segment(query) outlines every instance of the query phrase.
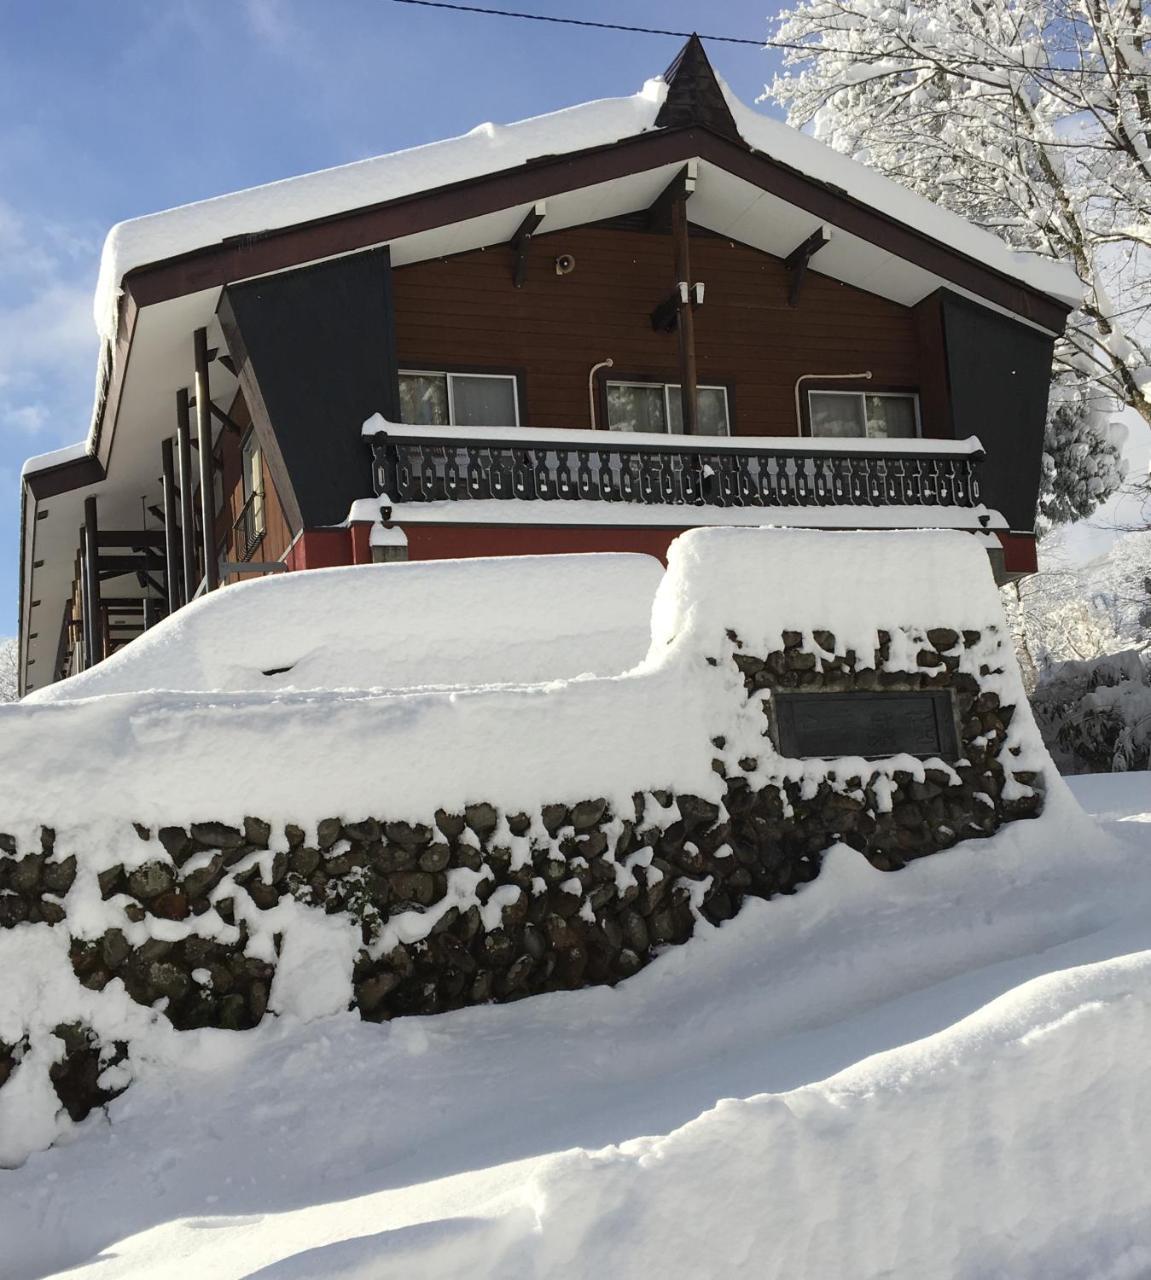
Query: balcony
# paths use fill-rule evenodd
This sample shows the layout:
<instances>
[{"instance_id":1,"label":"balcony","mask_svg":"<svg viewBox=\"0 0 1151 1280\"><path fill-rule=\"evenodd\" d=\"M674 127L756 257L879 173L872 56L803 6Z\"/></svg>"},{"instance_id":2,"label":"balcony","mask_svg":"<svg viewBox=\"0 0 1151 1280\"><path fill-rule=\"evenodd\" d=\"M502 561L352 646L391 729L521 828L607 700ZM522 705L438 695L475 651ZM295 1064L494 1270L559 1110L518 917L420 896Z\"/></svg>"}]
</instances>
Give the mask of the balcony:
<instances>
[{"instance_id":1,"label":"balcony","mask_svg":"<svg viewBox=\"0 0 1151 1280\"><path fill-rule=\"evenodd\" d=\"M608 504L621 516L628 508L705 508L751 516L756 509L811 513L843 507L842 519L806 519L803 523L869 524L900 523L915 509L916 523L931 522L930 512L953 514L939 524L987 525L990 516L980 504L979 468L984 456L978 440L872 440L783 437L697 437L519 428L451 428L406 426L373 419L364 428L373 452L374 489L398 520L419 515L421 504L492 503L605 503L591 518L605 519ZM690 514L666 512L669 525Z\"/></svg>"}]
</instances>

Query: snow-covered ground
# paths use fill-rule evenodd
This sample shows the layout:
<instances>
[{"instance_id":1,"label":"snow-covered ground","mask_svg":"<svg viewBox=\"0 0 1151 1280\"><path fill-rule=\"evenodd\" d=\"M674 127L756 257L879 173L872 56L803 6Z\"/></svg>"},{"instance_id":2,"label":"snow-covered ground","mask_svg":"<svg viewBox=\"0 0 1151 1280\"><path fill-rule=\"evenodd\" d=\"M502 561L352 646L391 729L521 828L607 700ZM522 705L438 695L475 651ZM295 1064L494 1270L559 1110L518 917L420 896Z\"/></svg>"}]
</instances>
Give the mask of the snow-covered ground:
<instances>
[{"instance_id":1,"label":"snow-covered ground","mask_svg":"<svg viewBox=\"0 0 1151 1280\"><path fill-rule=\"evenodd\" d=\"M174 1033L125 1094L61 1145L0 1176L4 1280L49 1276L237 1280L374 1280L386 1277L855 1277L1136 1277L1151 1271L1151 1170L1143 1140L1151 995L1151 774L1074 779L1078 797L1104 821L1097 828L1059 787L1051 816L884 875L847 848L833 851L820 878L791 899L747 903L737 920L702 933L623 985L372 1026L349 1013L302 1025L285 1018L249 1033Z\"/></svg>"}]
</instances>

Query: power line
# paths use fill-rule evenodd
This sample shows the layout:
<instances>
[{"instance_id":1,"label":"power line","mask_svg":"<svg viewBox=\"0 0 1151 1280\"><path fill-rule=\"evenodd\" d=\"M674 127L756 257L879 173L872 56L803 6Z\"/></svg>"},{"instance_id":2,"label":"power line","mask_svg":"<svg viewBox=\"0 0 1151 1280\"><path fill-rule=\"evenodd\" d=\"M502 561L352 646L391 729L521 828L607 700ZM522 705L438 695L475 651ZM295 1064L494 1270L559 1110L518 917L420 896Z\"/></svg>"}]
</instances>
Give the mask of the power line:
<instances>
[{"instance_id":1,"label":"power line","mask_svg":"<svg viewBox=\"0 0 1151 1280\"><path fill-rule=\"evenodd\" d=\"M809 56L848 53L860 61L869 63L901 62L916 64L934 61L934 50L924 50L922 55L885 52L868 55L855 51L822 48L814 44L723 35L705 34L560 16L499 9L444 0L391 0L395 3L474 14L630 33L669 36L686 39L694 35L706 41L801 52ZM994 61L972 55L969 61L972 66L1008 70L1042 79L1062 73L1080 76L1114 76L1113 70L1105 68L1082 68L1047 66L1027 66L1007 61ZM1139 72L1124 68L1122 74L1125 79L1151 79L1151 73Z\"/></svg>"},{"instance_id":2,"label":"power line","mask_svg":"<svg viewBox=\"0 0 1151 1280\"><path fill-rule=\"evenodd\" d=\"M466 4L452 3L447 0L395 0L393 2L472 13L617 31L688 38L694 33L557 16L496 9ZM721 35L701 35L700 39L718 42L765 47L765 40Z\"/></svg>"}]
</instances>

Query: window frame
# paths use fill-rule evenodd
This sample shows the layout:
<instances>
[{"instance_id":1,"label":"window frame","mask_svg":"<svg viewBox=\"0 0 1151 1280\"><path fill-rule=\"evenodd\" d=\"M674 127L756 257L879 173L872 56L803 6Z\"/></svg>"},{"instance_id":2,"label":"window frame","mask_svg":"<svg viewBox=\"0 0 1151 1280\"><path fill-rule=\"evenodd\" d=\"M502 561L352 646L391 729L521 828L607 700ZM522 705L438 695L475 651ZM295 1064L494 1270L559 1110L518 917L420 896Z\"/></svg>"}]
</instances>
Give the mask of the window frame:
<instances>
[{"instance_id":1,"label":"window frame","mask_svg":"<svg viewBox=\"0 0 1151 1280\"><path fill-rule=\"evenodd\" d=\"M440 377L446 380L449 421L445 426L451 429L483 431L486 427L462 427L455 423L455 406L452 382L454 377L478 377L504 380L512 382L515 422L508 424L488 424L492 427L501 426L526 426L524 410L523 374L520 370L483 366L419 364L414 363L397 368L397 400L399 379L406 376L427 377Z\"/></svg>"},{"instance_id":2,"label":"window frame","mask_svg":"<svg viewBox=\"0 0 1151 1280\"><path fill-rule=\"evenodd\" d=\"M889 396L912 399L915 424L915 436L905 438L909 440L923 438L920 391L918 387L880 385L857 388L846 388L839 382L811 380L804 388L804 394L801 400L801 435L808 438L828 440L841 439L860 439L864 440L895 439L899 437L875 437L865 434L860 437L842 437L818 436L813 433L810 398L812 394L852 396L865 399L863 419L866 431L866 396Z\"/></svg>"},{"instance_id":3,"label":"window frame","mask_svg":"<svg viewBox=\"0 0 1151 1280\"><path fill-rule=\"evenodd\" d=\"M734 389L731 379L718 379L697 383L697 390L717 390L723 392L726 416L726 434L714 436L704 433L692 434L671 431L670 392L674 386L677 397L682 383L660 375L627 373L604 369L597 374L597 429L621 436L634 433L613 432L609 422L608 386L660 387L663 392L665 419L669 426L665 434L668 438L713 439L726 439L734 437Z\"/></svg>"},{"instance_id":4,"label":"window frame","mask_svg":"<svg viewBox=\"0 0 1151 1280\"><path fill-rule=\"evenodd\" d=\"M267 531L266 492L264 458L262 446L254 427L250 427L240 441L240 480L241 512L246 508L249 502L253 502L254 526L254 538L257 542L263 538ZM247 452L250 444L254 444L255 457L257 464L256 483L251 493L245 493L249 479L245 462Z\"/></svg>"}]
</instances>

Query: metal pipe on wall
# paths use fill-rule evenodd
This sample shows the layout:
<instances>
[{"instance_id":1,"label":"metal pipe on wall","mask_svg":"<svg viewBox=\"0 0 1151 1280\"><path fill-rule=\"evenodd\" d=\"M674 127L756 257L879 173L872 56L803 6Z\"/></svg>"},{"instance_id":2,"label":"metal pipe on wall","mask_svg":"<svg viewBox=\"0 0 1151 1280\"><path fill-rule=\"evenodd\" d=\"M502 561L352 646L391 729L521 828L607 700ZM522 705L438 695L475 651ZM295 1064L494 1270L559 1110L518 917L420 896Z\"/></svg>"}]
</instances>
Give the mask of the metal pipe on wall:
<instances>
[{"instance_id":1,"label":"metal pipe on wall","mask_svg":"<svg viewBox=\"0 0 1151 1280\"><path fill-rule=\"evenodd\" d=\"M588 381L590 426L592 430L597 430L596 409L597 400L595 382L596 374L602 369L614 367L614 360L609 357L593 365L589 372Z\"/></svg>"},{"instance_id":2,"label":"metal pipe on wall","mask_svg":"<svg viewBox=\"0 0 1151 1280\"><path fill-rule=\"evenodd\" d=\"M802 435L803 420L801 412L800 387L803 382L810 380L871 380L873 373L869 370L864 372L850 373L820 374L812 373L801 375L796 381L794 387L794 394L797 432Z\"/></svg>"}]
</instances>

